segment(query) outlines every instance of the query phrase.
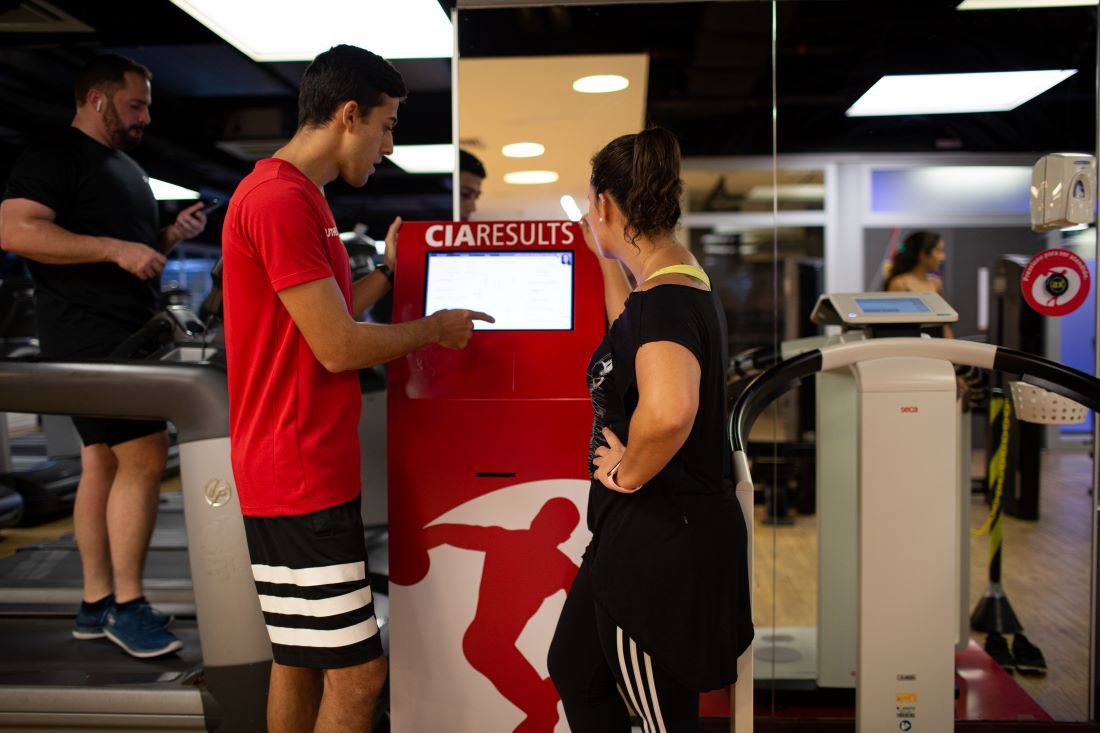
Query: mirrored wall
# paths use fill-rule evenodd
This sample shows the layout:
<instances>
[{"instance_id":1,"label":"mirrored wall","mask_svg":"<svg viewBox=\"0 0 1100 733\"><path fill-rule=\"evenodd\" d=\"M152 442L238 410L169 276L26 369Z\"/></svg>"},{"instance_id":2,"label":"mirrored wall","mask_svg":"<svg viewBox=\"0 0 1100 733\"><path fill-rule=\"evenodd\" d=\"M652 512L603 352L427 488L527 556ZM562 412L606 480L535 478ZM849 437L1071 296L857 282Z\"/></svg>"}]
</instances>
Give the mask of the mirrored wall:
<instances>
[{"instance_id":1,"label":"mirrored wall","mask_svg":"<svg viewBox=\"0 0 1100 733\"><path fill-rule=\"evenodd\" d=\"M684 192L681 237L710 275L724 305L729 330L731 398L766 366L839 334L809 318L822 293L936 289L959 315L947 335L1026 350L1095 374L1095 298L1064 318L1038 317L1020 299L1020 277L1029 258L1046 249L1065 248L1079 255L1096 274L1096 227L1037 233L1030 227L1029 198L1032 164L1052 152L1096 153L1097 6L968 10L955 0L902 3L796 0L765 2L571 3L553 5L459 1L458 6L458 144L482 160L488 173L473 219L569 219L568 196L585 211L590 158L606 141L654 123L672 130L682 143ZM1039 426L1012 419L1006 438L1001 418L1012 375L986 374L958 379L957 532L926 542L958 544L949 603L958 623L954 649L957 721L1095 721L1093 423ZM756 715L775 722L855 716L855 515L834 498L858 479L821 455L833 417L819 380L810 380L776 401L755 425L749 444L756 484L754 598ZM927 232L944 246L912 269L899 254L914 232ZM910 87L876 102L871 87L924 76L932 93L924 98ZM957 458L927 453L916 439L895 469ZM721 691L703 697L703 718L729 717L729 696ZM575 90L581 78L613 75L628 83L600 93ZM900 606L911 602L904 565L889 588L875 588ZM1015 616L990 622L979 610L990 593ZM511 157L507 145L536 142L543 150L530 157ZM908 521L896 515L858 518L887 525ZM981 99L1005 83L1008 101ZM998 547L999 581L990 581L991 558ZM1053 72L1034 86L1035 78L1003 72ZM1000 456L1006 455L1006 480L998 482ZM958 90L950 85L963 78L978 85ZM898 628L895 635L921 634L921 628ZM923 562L920 546L912 548L912 564Z\"/></svg>"}]
</instances>

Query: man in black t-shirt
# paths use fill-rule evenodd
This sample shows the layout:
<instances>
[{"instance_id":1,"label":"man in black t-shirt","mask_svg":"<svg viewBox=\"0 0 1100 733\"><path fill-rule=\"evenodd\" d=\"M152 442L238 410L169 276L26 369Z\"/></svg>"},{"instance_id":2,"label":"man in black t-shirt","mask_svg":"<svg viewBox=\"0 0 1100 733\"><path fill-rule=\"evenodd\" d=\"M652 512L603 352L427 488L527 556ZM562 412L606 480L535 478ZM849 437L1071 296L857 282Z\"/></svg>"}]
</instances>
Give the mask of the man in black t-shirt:
<instances>
[{"instance_id":1,"label":"man in black t-shirt","mask_svg":"<svg viewBox=\"0 0 1100 733\"><path fill-rule=\"evenodd\" d=\"M80 359L104 357L156 313L159 303L159 278L169 250L180 241L199 235L206 225L201 202L183 210L171 225L160 228L157 205L144 170L123 151L136 147L150 118L151 74L144 66L115 54L94 57L79 74L75 89L77 111L68 130L31 146L17 161L0 206L0 247L26 258L33 277L41 352L45 357ZM156 514L159 482L165 466L167 439L164 422L73 418L82 440L82 473L74 509L75 531L83 568L83 600L72 635L79 640L106 636L136 657L150 657L177 651L183 645L165 628L172 618L151 607L144 599L141 574Z\"/></svg>"}]
</instances>

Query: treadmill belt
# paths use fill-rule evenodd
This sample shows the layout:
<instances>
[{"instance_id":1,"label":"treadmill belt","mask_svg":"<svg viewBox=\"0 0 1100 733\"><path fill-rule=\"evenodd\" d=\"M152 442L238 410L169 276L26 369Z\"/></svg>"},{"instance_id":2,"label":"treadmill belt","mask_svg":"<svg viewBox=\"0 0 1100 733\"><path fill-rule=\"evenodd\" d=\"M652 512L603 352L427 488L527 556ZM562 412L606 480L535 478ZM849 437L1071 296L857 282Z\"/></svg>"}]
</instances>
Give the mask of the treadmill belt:
<instances>
[{"instance_id":1,"label":"treadmill belt","mask_svg":"<svg viewBox=\"0 0 1100 733\"><path fill-rule=\"evenodd\" d=\"M201 653L195 620L176 620L170 628L184 645L180 652L154 659L142 660L131 657L108 639L76 640L71 636L72 618L7 617L0 619L0 667L0 685L24 686L30 685L95 686L118 684L139 684L149 682L166 682L179 679L201 664Z\"/></svg>"},{"instance_id":2,"label":"treadmill belt","mask_svg":"<svg viewBox=\"0 0 1100 733\"><path fill-rule=\"evenodd\" d=\"M30 604L70 604L75 608L82 598L82 572L79 555L75 547L48 549L24 549L9 557L0 560L0 599L6 606ZM147 554L144 575L145 596L153 604L187 604L193 606L194 602L188 557L185 549L153 549Z\"/></svg>"}]
</instances>

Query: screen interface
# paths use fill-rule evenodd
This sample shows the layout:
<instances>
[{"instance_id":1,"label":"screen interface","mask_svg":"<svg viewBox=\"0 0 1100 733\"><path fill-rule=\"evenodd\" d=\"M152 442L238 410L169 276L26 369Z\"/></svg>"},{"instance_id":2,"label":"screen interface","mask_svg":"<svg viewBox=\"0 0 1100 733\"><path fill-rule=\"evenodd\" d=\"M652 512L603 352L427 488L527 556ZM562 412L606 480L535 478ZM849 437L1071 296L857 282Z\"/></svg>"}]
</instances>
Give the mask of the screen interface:
<instances>
[{"instance_id":1,"label":"screen interface","mask_svg":"<svg viewBox=\"0 0 1100 733\"><path fill-rule=\"evenodd\" d=\"M881 299L865 298L856 298L855 301L865 314L892 314L925 313L932 312L920 297L898 297Z\"/></svg>"},{"instance_id":2,"label":"screen interface","mask_svg":"<svg viewBox=\"0 0 1100 733\"><path fill-rule=\"evenodd\" d=\"M573 326L573 265L574 255L573 251L441 252L428 251L424 313L428 315L442 309L462 308L484 312L496 318L496 323L474 322L474 330L570 330Z\"/></svg>"}]
</instances>

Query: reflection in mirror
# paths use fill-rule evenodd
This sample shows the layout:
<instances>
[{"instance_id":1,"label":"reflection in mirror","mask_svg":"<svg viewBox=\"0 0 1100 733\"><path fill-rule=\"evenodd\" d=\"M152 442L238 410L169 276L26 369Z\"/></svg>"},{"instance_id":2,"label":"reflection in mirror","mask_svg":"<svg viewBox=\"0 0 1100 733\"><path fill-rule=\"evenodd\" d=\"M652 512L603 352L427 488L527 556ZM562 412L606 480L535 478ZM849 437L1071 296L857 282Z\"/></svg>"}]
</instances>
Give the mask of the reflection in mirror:
<instances>
[{"instance_id":1,"label":"reflection in mirror","mask_svg":"<svg viewBox=\"0 0 1100 733\"><path fill-rule=\"evenodd\" d=\"M588 159L604 141L645 123L661 124L680 136L684 157L685 205L681 237L713 277L727 311L734 391L770 362L806 347L799 340L831 336L808 321L808 313L820 293L878 290L903 268L911 287L939 289L959 314L953 335L1029 350L1094 373L1095 299L1065 318L1037 318L1019 296L1023 266L1037 252L1057 246L1075 251L1095 270L1095 231L1037 233L1029 229L1028 174L1035 160L1049 152L1092 153L1096 148L1096 7L1090 7L968 11L956 0L903 3L781 1L770 3L732 2L536 7L459 13L459 141L486 160L489 175L475 218L563 218L559 198L569 192L584 207ZM956 590L937 599L951 616L957 689L954 715L960 719L1082 721L1090 717L1092 650L1093 474L1091 424L1038 427L1011 419L1008 439L990 421L1005 414L1010 377L991 375L959 382L958 455L927 455L912 444L911 466L936 461L958 467L959 532L927 541L957 545L958 561L945 570ZM854 426L840 430L821 416L822 380L810 380L763 415L752 437L757 485L755 602L758 714L854 716L857 576L855 458L823 466L821 450L840 435L854 456ZM1073 69L1077 72L998 111L907 110L867 117L848 112L883 76ZM523 87L539 88L539 74L527 71L517 92L509 69L527 63L548 71L574 57L636 60L640 82L602 99L636 98L624 109L560 87L583 107L579 115L547 96L524 96ZM990 590L1005 591L1022 629L1002 625L1000 637L972 615ZM935 232L944 248L914 271L903 263L888 271L909 234ZM975 536L1000 507L1000 584L990 583L990 533ZM907 568L920 566L924 548L915 546L890 587L874 589L907 604ZM555 183L506 184L505 172L556 170ZM507 159L500 150L511 142L541 142L543 158ZM563 152L535 138L538 124L564 133L566 161L542 165ZM925 713L907 697L887 701L903 723ZM474 110L466 85L475 69L482 76ZM1006 479L998 499L995 458L1004 455ZM935 102L949 98L946 77L934 82ZM776 73L771 72L772 9L775 13ZM851 402L824 417L854 415ZM917 635L922 629L905 627L885 636ZM885 528L906 518L874 517Z\"/></svg>"},{"instance_id":2,"label":"reflection in mirror","mask_svg":"<svg viewBox=\"0 0 1100 733\"><path fill-rule=\"evenodd\" d=\"M771 148L769 62L770 17L766 3L676 2L462 11L458 16L460 60L458 64L459 144L486 162L487 175L475 218L565 218L559 199L570 194L584 211L590 157L614 137L654 124L668 128L679 138L683 155L766 153ZM627 86L602 93L574 90L574 83L587 76L621 76ZM516 143L537 143L544 150L533 157L508 157L503 147ZM532 184L506 182L505 175L541 170L558 174Z\"/></svg>"},{"instance_id":3,"label":"reflection in mirror","mask_svg":"<svg viewBox=\"0 0 1100 733\"><path fill-rule=\"evenodd\" d=\"M569 195L582 211L587 210L587 186L590 155L619 135L635 132L644 125L648 67L646 54L624 55L586 55L460 59L458 73L460 147L480 158L487 171L473 219L489 220L565 219L569 217L560 200ZM578 80L596 76L623 78L629 86L607 93L582 93L573 89Z\"/></svg>"},{"instance_id":4,"label":"reflection in mirror","mask_svg":"<svg viewBox=\"0 0 1100 733\"><path fill-rule=\"evenodd\" d=\"M674 2L463 11L459 12L458 144L484 160L487 174L473 219L566 218L560 199L569 194L586 212L590 157L615 137L654 123L678 136L684 163L685 212L678 240L691 248L722 297L734 350L774 343L780 295L775 291L771 210L775 180L766 161L772 146L771 111L771 6L766 2ZM817 169L782 178L784 200L796 211L817 209L813 224L820 228L823 175ZM782 238L793 268L803 259L820 273L821 236L801 231ZM752 170L694 174L693 158L719 155L760 156ZM585 75L622 75L627 87L602 94L576 92L572 84ZM755 614L771 625L774 616L771 580L762 586L759 576L754 580ZM704 719L730 716L728 692L722 690L703 696L700 709ZM715 231L723 222L695 222L691 216L729 215L734 211L757 219L737 222L737 230ZM532 158L509 158L504 147L516 143L538 143L543 152ZM543 183L511 184L505 175L527 171L548 171ZM758 557L773 550L764 524L756 536ZM767 694L757 703L760 714L770 713ZM790 313L781 326L796 328L797 313ZM758 678L759 689L770 692L772 681ZM763 493L757 511L764 516Z\"/></svg>"},{"instance_id":5,"label":"reflection in mirror","mask_svg":"<svg viewBox=\"0 0 1100 733\"><path fill-rule=\"evenodd\" d=\"M1040 317L1021 298L1021 278L1029 258L1048 248L1073 250L1095 271L1095 231L1036 233L1030 228L1029 195L1032 164L1050 152L1094 153L1096 146L1096 7L1041 8L1024 2L1011 10L967 11L953 1L883 5L795 0L777 3L777 170L813 161L823 174L820 217L824 291L938 290L960 315L952 330L934 332L1023 349L1094 374L1095 299L1065 317ZM898 551L895 582L863 593L887 593L900 610L916 602L911 582L933 547L957 546L956 562L941 568L955 590L937 599L934 612L953 616L933 639L932 622L895 630L899 638L928 634L926 646L954 647L957 719L1081 721L1090 718L1092 649L1093 475L1091 424L1038 426L1012 416L1002 431L1012 374L960 378L958 449L945 455L922 450L921 435L903 437L910 457L897 465L898 480L930 462L957 467L958 530ZM787 540L802 532L808 541L778 541L772 571L776 579L776 633L803 656L788 662L775 655L776 680L812 679L817 689L851 694L855 685L858 569L863 562L855 538L860 522L902 530L907 517L860 515L858 494L892 487L859 485L855 444L838 440L845 420L858 406L851 377L829 373L815 379L814 429L789 438L777 429L774 473L793 475L788 493L796 498L810 485L817 501L811 513L790 499L777 513L793 523L775 534ZM998 81L990 76L954 99L951 83L967 73L1060 70L1055 80L1024 95L1018 81L1009 85L1016 98L1003 106L974 106ZM928 100L909 90L897 101L908 105L863 116L856 101L894 79L911 84L920 74L936 74ZM927 714L927 699L911 701L899 686L896 710L902 720ZM812 472L803 471L788 453L809 434L813 439ZM774 215L778 226L810 214L779 202ZM814 640L807 650L799 645L799 624L808 620ZM796 350L795 336L783 334L787 351ZM700 224L718 225L712 215L698 214ZM814 588L814 604L806 604L804 588ZM707 170L721 172L722 162L711 160ZM885 648L892 640L889 633L874 643ZM812 605L817 611L784 613ZM790 280L779 274L782 293Z\"/></svg>"}]
</instances>

